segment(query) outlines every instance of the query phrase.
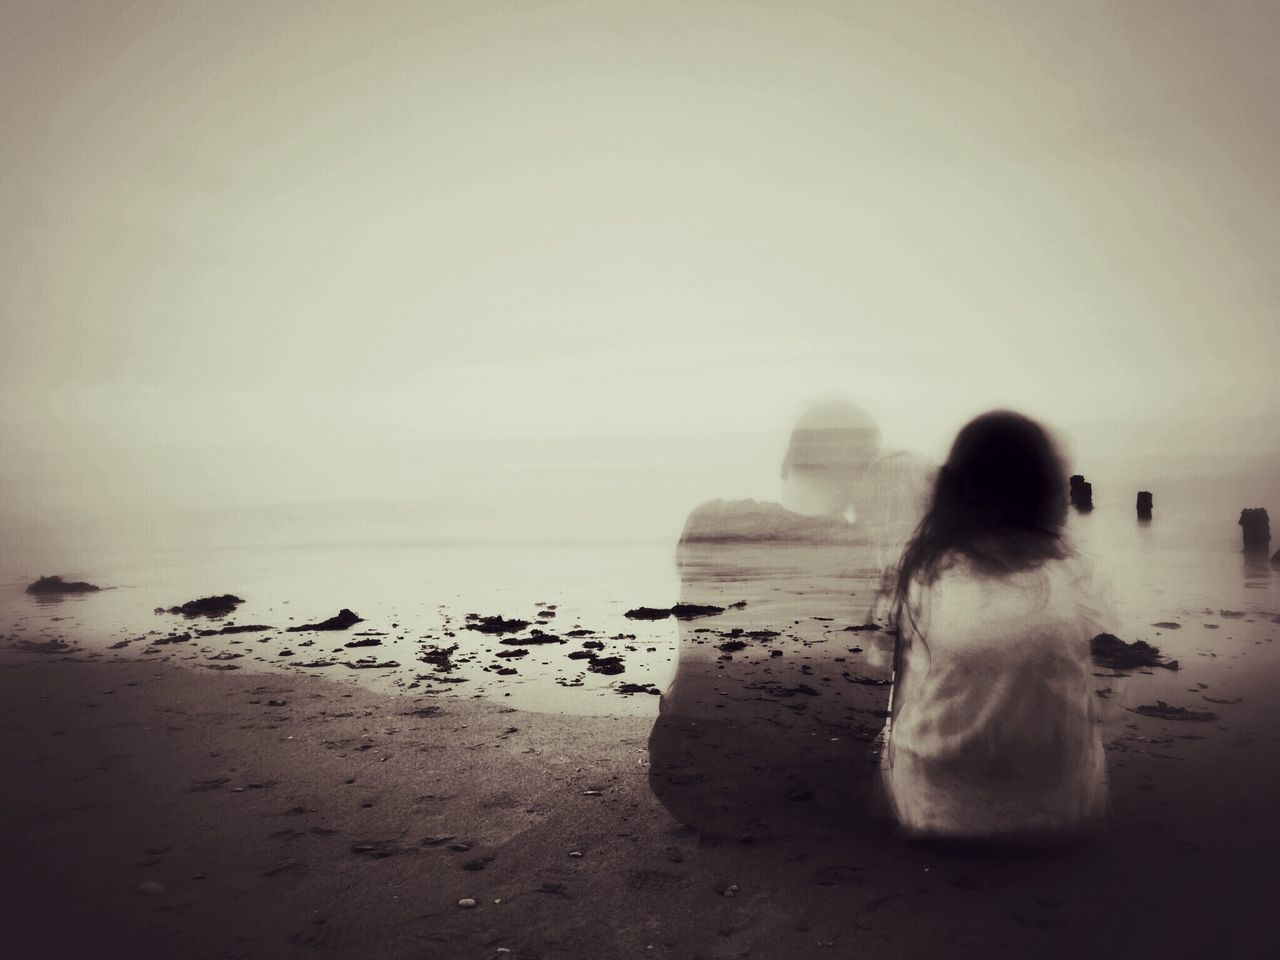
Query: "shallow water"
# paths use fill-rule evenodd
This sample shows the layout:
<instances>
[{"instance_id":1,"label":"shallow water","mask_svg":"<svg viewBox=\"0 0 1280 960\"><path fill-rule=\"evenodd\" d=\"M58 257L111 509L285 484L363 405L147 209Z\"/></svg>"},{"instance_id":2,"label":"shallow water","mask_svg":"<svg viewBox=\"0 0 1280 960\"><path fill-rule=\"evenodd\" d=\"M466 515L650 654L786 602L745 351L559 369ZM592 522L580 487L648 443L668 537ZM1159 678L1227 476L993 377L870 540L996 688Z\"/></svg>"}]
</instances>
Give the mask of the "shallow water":
<instances>
[{"instance_id":1,"label":"shallow water","mask_svg":"<svg viewBox=\"0 0 1280 960\"><path fill-rule=\"evenodd\" d=\"M629 620L624 612L639 605L671 605L678 590L670 545L634 542L609 544L373 545L346 547L272 547L169 554L161 562L135 557L104 558L89 569L62 572L112 589L57 599L33 597L22 592L32 577L10 577L1 587L0 622L13 637L40 641L61 637L94 655L171 657L194 664L299 670L384 689L411 689L444 695L492 697L519 708L575 713L636 713L653 709L645 695L621 696L614 689L619 683L664 684L673 667L674 629L671 623ZM564 638L564 643L515 647L500 640L530 634L529 629L501 637L465 629L468 614L524 619L548 634L590 629L592 636ZM216 620L152 613L195 598L232 592L245 600L231 616ZM604 641L603 654L624 656L626 673L612 677L592 673L565 655L593 637ZM168 635L232 624L267 624L276 628L266 632L194 638L192 642L155 646L151 642ZM286 627L323 620L348 607L365 621L346 631L287 633ZM446 673L419 659L422 652L458 644L455 669ZM379 647L345 648L367 630L381 635ZM359 669L342 665L370 656L398 667ZM515 648L530 651L517 661L496 657ZM294 663L334 660L334 666L301 668ZM498 677L493 671L513 665L518 674ZM119 651L108 647L121 640L134 641ZM240 653L236 661L210 659ZM554 605L554 616L538 616Z\"/></svg>"},{"instance_id":2,"label":"shallow water","mask_svg":"<svg viewBox=\"0 0 1280 960\"><path fill-rule=\"evenodd\" d=\"M1194 753L1228 737L1280 734L1280 713L1270 695L1280 677L1280 569L1265 556L1242 553L1238 531L1232 531L1228 521L1201 540L1194 540L1187 525L1122 522L1102 511L1073 520L1073 531L1081 548L1090 554L1111 584L1120 620L1118 633L1125 641L1146 640L1179 663L1180 670L1137 671L1123 678L1099 678L1099 688L1111 687L1108 717L1114 734L1139 722L1128 710L1160 700L1192 710L1218 713L1219 723L1163 725L1205 737L1203 741L1182 740L1180 749ZM1180 624L1177 628L1156 626L1161 623Z\"/></svg>"},{"instance_id":3,"label":"shallow water","mask_svg":"<svg viewBox=\"0 0 1280 960\"><path fill-rule=\"evenodd\" d=\"M643 693L619 695L620 684L665 689L681 656L698 656L695 631L776 630L784 633L773 645L794 668L843 658L842 672L871 676L884 665L874 643L844 643L843 627L863 622L876 586L875 560L851 548L812 546L724 546L687 552L678 571L675 544L658 541L479 544L441 541L417 544L307 545L174 551L160 556L106 555L81 557L79 569L8 571L0 587L0 626L13 642L61 639L97 656L168 657L204 666L238 665L310 672L379 688L497 699L523 709L590 714L655 714L658 697ZM1157 518L1148 525L1135 522L1131 505L1104 502L1090 515L1073 515L1069 532L1113 586L1123 640L1146 639L1180 662L1181 668L1101 678L1113 737L1138 721L1129 709L1159 701L1220 714L1213 737L1179 744L1190 751L1231 732L1280 730L1266 693L1280 678L1280 569L1241 553L1232 516L1170 519L1171 506L1157 499ZM701 621L633 620L624 613L638 606L667 607L678 600L728 606L745 600L747 607ZM503 638L465 629L468 614L522 619L565 642L517 646L500 640L530 637L529 629ZM196 598L228 592L246 599L231 617L214 622L151 612ZM112 587L99 593L53 600L28 596L22 589L39 573L55 573ZM154 646L157 637L228 624L270 624L274 630ZM326 619L345 606L365 620L345 633L285 633L287 626ZM586 641L602 642L598 656L621 656L625 672L606 676L586 670L588 661L567 657ZM444 673L419 658L423 652L457 644L454 670ZM345 648L367 630L383 635L379 647ZM344 665L369 657L399 666L358 670ZM298 663L332 660L333 666L301 668ZM520 658L498 658L497 653L528 649ZM767 668L778 676L784 669L775 656ZM1154 627L1157 622L1179 622L1179 629ZM751 649L732 654L750 660Z\"/></svg>"}]
</instances>

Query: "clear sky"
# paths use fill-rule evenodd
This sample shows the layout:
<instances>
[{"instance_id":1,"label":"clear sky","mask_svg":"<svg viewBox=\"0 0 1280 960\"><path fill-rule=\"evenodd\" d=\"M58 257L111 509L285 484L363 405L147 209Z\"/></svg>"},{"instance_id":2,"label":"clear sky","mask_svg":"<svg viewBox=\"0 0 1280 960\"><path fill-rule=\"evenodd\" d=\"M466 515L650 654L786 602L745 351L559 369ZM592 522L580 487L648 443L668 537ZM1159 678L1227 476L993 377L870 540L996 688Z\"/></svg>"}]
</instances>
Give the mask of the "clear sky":
<instances>
[{"instance_id":1,"label":"clear sky","mask_svg":"<svg viewBox=\"0 0 1280 960\"><path fill-rule=\"evenodd\" d=\"M244 502L285 500L305 476L308 496L380 499L388 472L421 479L440 450L491 439L525 451L542 439L779 433L813 395L851 396L880 418L886 440L938 454L966 417L994 404L1025 410L1064 430L1077 450L1129 448L1140 442L1271 444L1280 340L1280 6L1272 2L982 3L735 2L325 2L0 0L0 330L1 438L13 454L1 475L10 514L92 490L136 503L183 487ZM475 487L463 461L423 496ZM359 453L360 469L338 466L345 450Z\"/></svg>"}]
</instances>

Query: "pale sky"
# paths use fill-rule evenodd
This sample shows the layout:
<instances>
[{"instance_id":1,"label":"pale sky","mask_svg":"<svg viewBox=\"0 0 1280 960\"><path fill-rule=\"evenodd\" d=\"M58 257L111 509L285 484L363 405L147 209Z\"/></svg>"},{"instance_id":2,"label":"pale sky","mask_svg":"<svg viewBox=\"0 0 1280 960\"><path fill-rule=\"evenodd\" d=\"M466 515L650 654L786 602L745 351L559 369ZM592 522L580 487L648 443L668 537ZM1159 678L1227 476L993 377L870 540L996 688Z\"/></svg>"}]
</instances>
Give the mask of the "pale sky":
<instances>
[{"instance_id":1,"label":"pale sky","mask_svg":"<svg viewBox=\"0 0 1280 960\"><path fill-rule=\"evenodd\" d=\"M252 501L288 492L209 475L207 442L225 465L270 455L295 473L319 473L345 443L373 462L415 464L449 441L778 432L817 394L858 399L879 418L887 441L937 454L967 417L993 405L1022 409L1069 433L1076 449L1134 444L1139 425L1192 423L1188 437L1248 441L1235 426L1275 421L1280 292L1280 6L1273 2L991 3L724 2L248 2L0 0L0 329L1 437L14 454L3 474L9 512L49 500L53 473L81 463L81 486L131 482L199 462L201 488ZM362 493L354 476L339 485L345 498Z\"/></svg>"}]
</instances>

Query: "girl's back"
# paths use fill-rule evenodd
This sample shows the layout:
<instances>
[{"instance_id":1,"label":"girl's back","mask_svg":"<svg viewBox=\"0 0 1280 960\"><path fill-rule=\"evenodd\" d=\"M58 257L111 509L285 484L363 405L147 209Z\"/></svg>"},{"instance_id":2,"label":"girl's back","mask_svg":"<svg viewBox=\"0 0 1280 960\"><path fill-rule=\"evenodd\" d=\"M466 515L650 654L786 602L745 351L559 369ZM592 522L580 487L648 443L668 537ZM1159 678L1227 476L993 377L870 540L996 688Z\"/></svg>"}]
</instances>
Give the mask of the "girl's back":
<instances>
[{"instance_id":1,"label":"girl's back","mask_svg":"<svg viewBox=\"0 0 1280 960\"><path fill-rule=\"evenodd\" d=\"M931 502L899 562L894 610L900 633L885 774L888 796L901 825L915 834L945 838L991 839L1055 833L1080 827L1101 810L1105 797L1105 769L1090 674L1090 638L1105 629L1084 563L1073 555L1063 536L1066 508L1064 464L1051 438L1039 424L1015 412L995 411L975 418L959 432L934 487Z\"/></svg>"},{"instance_id":2,"label":"girl's back","mask_svg":"<svg viewBox=\"0 0 1280 960\"><path fill-rule=\"evenodd\" d=\"M1101 631L1104 619L1081 560L1052 558L1033 570L997 575L982 573L964 558L952 558L929 587L914 589L916 615L900 624L904 654L894 693L895 708L886 767L886 787L899 822L912 833L943 837L988 837L1051 833L1080 826L1100 812L1105 800L1105 764L1095 712L1089 656L1090 637Z\"/></svg>"}]
</instances>

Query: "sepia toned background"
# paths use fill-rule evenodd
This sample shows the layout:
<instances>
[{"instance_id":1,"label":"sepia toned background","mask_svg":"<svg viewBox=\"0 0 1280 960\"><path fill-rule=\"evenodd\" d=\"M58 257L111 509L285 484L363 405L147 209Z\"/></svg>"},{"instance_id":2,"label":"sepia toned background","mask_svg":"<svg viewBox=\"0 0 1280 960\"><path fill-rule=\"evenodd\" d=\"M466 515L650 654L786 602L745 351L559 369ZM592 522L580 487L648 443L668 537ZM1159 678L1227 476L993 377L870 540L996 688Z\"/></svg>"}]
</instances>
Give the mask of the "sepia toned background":
<instances>
[{"instance_id":1,"label":"sepia toned background","mask_svg":"<svg viewBox=\"0 0 1280 960\"><path fill-rule=\"evenodd\" d=\"M615 957L762 956L1280 956L1272 915L1279 849L1280 541L1242 552L1241 508L1279 506L1280 5L1271 0L1084 2L181 0L0 0L0 781L0 898L13 918L2 939L15 956ZM1093 492L1093 508L1070 511L1064 540L1115 602L1084 695L1106 748L1111 814L1102 836L1041 858L903 843L874 805L897 644L882 590L953 435L992 406L1013 407L1047 424ZM1151 519L1136 516L1137 491L1155 494Z\"/></svg>"},{"instance_id":2,"label":"sepia toned background","mask_svg":"<svg viewBox=\"0 0 1280 960\"><path fill-rule=\"evenodd\" d=\"M72 2L5 0L0 43L0 263L0 392L0 525L28 570L72 542L153 545L391 536L673 538L689 506L711 496L773 497L787 428L814 395L852 397L879 419L886 442L940 459L954 430L976 411L1004 404L1046 419L1100 486L1143 481L1142 457L1159 457L1161 474L1273 474L1279 281L1277 8L1271 3L751 3Z\"/></svg>"}]
</instances>

